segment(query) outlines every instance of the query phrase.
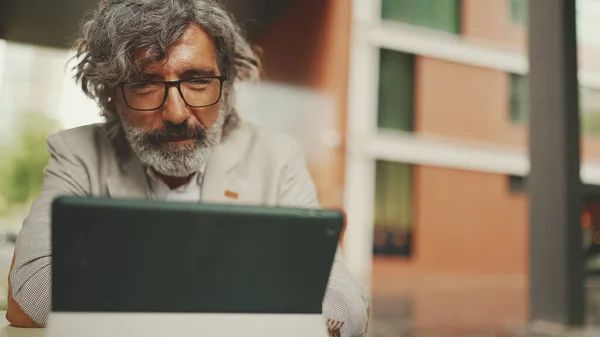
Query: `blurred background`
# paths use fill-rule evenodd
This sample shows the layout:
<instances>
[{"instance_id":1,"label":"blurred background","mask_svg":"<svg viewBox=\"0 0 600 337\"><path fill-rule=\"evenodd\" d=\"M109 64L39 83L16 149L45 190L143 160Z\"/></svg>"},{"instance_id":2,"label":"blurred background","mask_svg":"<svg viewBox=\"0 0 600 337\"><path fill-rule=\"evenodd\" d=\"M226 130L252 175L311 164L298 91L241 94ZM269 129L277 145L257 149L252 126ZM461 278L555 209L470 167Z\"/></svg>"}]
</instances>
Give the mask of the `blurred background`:
<instances>
[{"instance_id":1,"label":"blurred background","mask_svg":"<svg viewBox=\"0 0 600 337\"><path fill-rule=\"evenodd\" d=\"M238 101L242 116L295 136L302 144L324 208L346 208L350 214L344 245L349 267L370 294L373 304L369 335L379 337L413 335L417 330L426 333L457 331L462 336L506 336L500 333L525 324L529 318L529 215L527 191L528 155L528 119L527 0L223 0L264 54L265 75L262 83L240 85ZM47 157L45 137L58 130L101 121L96 105L84 96L74 82L67 62L74 54L68 49L83 13L95 7L95 0L2 0L0 7L0 159L0 271L0 285L4 286L16 235L42 182ZM585 207L579 224L584 232L587 300L586 315L589 324L600 323L600 280L600 210L600 0L577 0L582 162Z\"/></svg>"}]
</instances>

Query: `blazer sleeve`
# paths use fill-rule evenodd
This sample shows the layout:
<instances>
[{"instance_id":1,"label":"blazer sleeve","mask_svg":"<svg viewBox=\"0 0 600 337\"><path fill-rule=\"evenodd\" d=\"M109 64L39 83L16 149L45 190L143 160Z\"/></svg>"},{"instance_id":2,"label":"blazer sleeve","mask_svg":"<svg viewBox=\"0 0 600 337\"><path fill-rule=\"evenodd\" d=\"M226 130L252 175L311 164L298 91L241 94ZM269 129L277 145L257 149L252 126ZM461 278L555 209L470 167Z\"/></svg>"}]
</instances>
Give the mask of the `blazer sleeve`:
<instances>
[{"instance_id":1,"label":"blazer sleeve","mask_svg":"<svg viewBox=\"0 0 600 337\"><path fill-rule=\"evenodd\" d=\"M13 261L9 275L9 283L8 306L6 316L7 320L13 325L21 327L45 327L51 308L51 235L50 230L51 206L53 201L56 197L65 195L80 196L87 195L89 190L89 180L84 166L78 158L71 153L66 143L59 133L48 137L47 146L50 156L49 162L45 170L42 190L33 204L29 214L26 218L17 239Z\"/></svg>"},{"instance_id":2,"label":"blazer sleeve","mask_svg":"<svg viewBox=\"0 0 600 337\"><path fill-rule=\"evenodd\" d=\"M369 316L369 303L362 288L350 273L345 263L340 247L338 246L323 304L323 312L331 335L346 337L357 337L366 335ZM286 156L287 160L282 173L279 185L278 204L282 206L304 208L320 208L315 186L307 167L304 155L298 144L292 143Z\"/></svg>"}]
</instances>

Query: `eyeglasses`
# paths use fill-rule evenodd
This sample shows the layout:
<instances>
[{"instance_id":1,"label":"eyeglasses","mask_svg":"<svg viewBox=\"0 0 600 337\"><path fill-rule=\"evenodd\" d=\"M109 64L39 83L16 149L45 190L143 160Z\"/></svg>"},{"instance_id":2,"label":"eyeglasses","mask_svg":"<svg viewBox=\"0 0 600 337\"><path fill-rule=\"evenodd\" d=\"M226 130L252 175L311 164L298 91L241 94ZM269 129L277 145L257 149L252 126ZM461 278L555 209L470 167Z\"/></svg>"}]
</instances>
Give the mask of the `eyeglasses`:
<instances>
[{"instance_id":1,"label":"eyeglasses","mask_svg":"<svg viewBox=\"0 0 600 337\"><path fill-rule=\"evenodd\" d=\"M166 101L170 87L177 87L179 94L187 105L193 108L200 108L210 106L215 104L220 100L224 81L227 80L227 75L219 76L205 76L186 80L172 81L140 81L123 83L119 85L123 94L124 99L129 108L140 111L149 111L158 109L162 107Z\"/></svg>"}]
</instances>

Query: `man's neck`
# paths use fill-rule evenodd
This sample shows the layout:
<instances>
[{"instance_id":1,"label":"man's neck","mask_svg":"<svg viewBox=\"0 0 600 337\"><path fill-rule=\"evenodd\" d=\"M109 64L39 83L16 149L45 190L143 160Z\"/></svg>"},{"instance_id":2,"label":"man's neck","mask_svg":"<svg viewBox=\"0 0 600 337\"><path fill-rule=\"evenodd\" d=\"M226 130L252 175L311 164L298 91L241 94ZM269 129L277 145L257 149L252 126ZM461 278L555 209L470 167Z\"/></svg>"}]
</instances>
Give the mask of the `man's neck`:
<instances>
[{"instance_id":1,"label":"man's neck","mask_svg":"<svg viewBox=\"0 0 600 337\"><path fill-rule=\"evenodd\" d=\"M156 175L172 190L177 188L186 184L192 179L193 175L193 174L190 175L186 177L173 177L165 175L162 174L153 170Z\"/></svg>"}]
</instances>

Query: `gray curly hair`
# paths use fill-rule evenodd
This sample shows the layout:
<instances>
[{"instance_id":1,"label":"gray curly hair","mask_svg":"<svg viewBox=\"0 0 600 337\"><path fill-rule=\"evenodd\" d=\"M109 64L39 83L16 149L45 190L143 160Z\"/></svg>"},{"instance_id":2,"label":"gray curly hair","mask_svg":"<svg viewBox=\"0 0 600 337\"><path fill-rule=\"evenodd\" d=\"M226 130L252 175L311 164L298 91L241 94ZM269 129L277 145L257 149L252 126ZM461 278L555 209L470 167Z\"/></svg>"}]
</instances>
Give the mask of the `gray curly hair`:
<instances>
[{"instance_id":1,"label":"gray curly hair","mask_svg":"<svg viewBox=\"0 0 600 337\"><path fill-rule=\"evenodd\" d=\"M244 80L254 80L259 78L261 65L259 56L246 39L242 31L231 15L214 0L101 0L97 10L91 13L91 17L82 24L80 37L75 43L76 54L75 77L85 94L95 100L101 108L101 114L106 120L106 126L110 133L118 132L121 126L120 117L112 98L114 88L120 83L134 79L140 75L143 68L149 62L165 59L168 55L168 48L180 39L189 24L198 24L212 36L216 46L219 70L229 76L223 88L223 105L226 120L225 133L229 124L235 124L238 119L236 110L233 103L233 88L236 82ZM134 52L145 48L146 52L140 63L134 59Z\"/></svg>"}]
</instances>

